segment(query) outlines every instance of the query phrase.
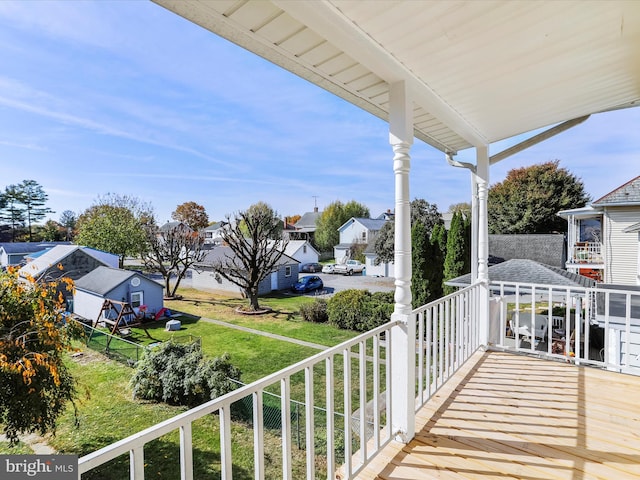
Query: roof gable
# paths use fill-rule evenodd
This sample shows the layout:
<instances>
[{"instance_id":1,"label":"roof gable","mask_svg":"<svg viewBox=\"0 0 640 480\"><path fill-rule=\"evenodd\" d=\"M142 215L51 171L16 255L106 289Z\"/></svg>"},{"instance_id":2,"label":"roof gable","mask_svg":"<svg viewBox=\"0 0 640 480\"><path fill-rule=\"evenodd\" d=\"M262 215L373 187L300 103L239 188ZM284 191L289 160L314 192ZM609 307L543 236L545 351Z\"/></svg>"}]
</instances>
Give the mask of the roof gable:
<instances>
[{"instance_id":1,"label":"roof gable","mask_svg":"<svg viewBox=\"0 0 640 480\"><path fill-rule=\"evenodd\" d=\"M354 223L358 223L371 232L375 232L379 231L382 227L388 220L383 219L379 219L363 218L352 217L346 222L341 226L339 227L338 231L342 232L347 228Z\"/></svg>"},{"instance_id":2,"label":"roof gable","mask_svg":"<svg viewBox=\"0 0 640 480\"><path fill-rule=\"evenodd\" d=\"M624 205L631 205L640 204L640 176L638 176L592 203L592 205L597 206Z\"/></svg>"}]
</instances>

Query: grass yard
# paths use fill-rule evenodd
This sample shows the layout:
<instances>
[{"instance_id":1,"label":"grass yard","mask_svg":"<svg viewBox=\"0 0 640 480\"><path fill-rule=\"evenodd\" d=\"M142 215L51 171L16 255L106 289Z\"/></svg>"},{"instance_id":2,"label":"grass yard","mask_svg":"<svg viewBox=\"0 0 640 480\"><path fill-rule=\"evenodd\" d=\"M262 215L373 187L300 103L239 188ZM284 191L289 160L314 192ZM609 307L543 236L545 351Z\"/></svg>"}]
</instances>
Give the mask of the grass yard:
<instances>
[{"instance_id":1,"label":"grass yard","mask_svg":"<svg viewBox=\"0 0 640 480\"><path fill-rule=\"evenodd\" d=\"M329 346L335 345L355 336L356 332L343 331L327 325L304 322L298 312L300 304L313 301L311 297L282 295L261 298L261 305L272 309L273 313L257 316L245 316L235 312L235 307L246 304L246 300L225 298L194 290L181 290L184 299L166 302L166 306L174 312L185 312L181 317L182 329L178 332L166 332L164 320L150 324L148 330L153 340L148 339L142 330L135 329L134 341L144 344L167 340L174 335L201 337L203 352L208 356L219 356L228 351L232 363L242 370L242 381L249 383L318 353L316 349L210 323L200 317L215 319L262 331ZM78 381L82 397L77 406L80 427L76 429L71 407L60 421L57 435L48 442L61 453L87 454L182 412L186 408L133 400L128 382L134 370L87 349L85 355L69 361L72 373ZM220 478L218 416L209 415L194 423L194 478ZM179 444L176 432L145 446L146 471L148 478L179 478ZM234 479L253 478L252 429L244 423L235 421L232 428L234 468ZM267 429L265 435L266 478L279 478L282 463L279 431ZM89 479L127 478L128 474L128 456L124 456L82 477ZM314 369L315 404L321 408L325 402L325 371L322 363ZM344 401L342 379L343 359L337 355L334 366L335 384L335 407L338 412ZM304 378L302 373L291 377L291 399L304 400ZM304 476L304 451L294 448L294 479ZM8 453L30 453L30 448L24 444L10 450L5 443L0 445ZM322 439L318 439L318 476L322 477ZM352 358L352 381L357 385L358 363ZM325 421L320 411L315 421L320 434ZM304 418L296 421L291 428L304 432ZM351 388L352 402L357 405L358 388ZM269 391L277 394L280 386L276 382ZM279 416L278 400L276 399L274 415ZM337 425L343 420L335 418Z\"/></svg>"},{"instance_id":2,"label":"grass yard","mask_svg":"<svg viewBox=\"0 0 640 480\"><path fill-rule=\"evenodd\" d=\"M186 407L175 407L160 403L133 401L129 385L132 369L87 350L85 355L77 360L68 360L72 373L78 381L82 397L78 404L79 429L75 427L72 407L68 410L61 420L56 435L49 439L49 444L61 453L73 453L82 456L185 411ZM194 478L220 478L219 427L217 415L208 415L193 423ZM176 431L148 444L145 448L145 471L147 478L170 479L179 478L179 439ZM232 431L234 463L234 479L253 479L252 432L243 422L233 422ZM127 454L83 476L83 479L106 480L129 478ZM279 438L268 430L265 435L267 479L280 477ZM295 451L295 463L301 465L304 452ZM91 395L82 394L87 389Z\"/></svg>"},{"instance_id":3,"label":"grass yard","mask_svg":"<svg viewBox=\"0 0 640 480\"><path fill-rule=\"evenodd\" d=\"M317 324L303 321L299 313L300 305L315 301L313 297L282 294L274 294L260 298L260 305L272 309L272 313L257 316L237 314L234 309L247 304L247 300L238 298L230 298L192 289L180 289L178 293L183 296L182 300L165 301L165 306L173 311L178 311L201 317L211 318L267 332L285 336L330 347L356 336L356 332L342 330L327 324Z\"/></svg>"}]
</instances>

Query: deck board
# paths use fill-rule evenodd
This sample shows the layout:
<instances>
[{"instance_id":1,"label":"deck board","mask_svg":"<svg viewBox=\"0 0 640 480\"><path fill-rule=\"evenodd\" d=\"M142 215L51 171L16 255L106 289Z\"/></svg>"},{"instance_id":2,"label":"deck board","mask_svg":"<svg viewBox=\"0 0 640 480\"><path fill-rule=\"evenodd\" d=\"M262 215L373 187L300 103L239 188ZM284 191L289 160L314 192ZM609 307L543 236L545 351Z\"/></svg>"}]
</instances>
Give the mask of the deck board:
<instances>
[{"instance_id":1,"label":"deck board","mask_svg":"<svg viewBox=\"0 0 640 480\"><path fill-rule=\"evenodd\" d=\"M356 478L384 480L451 479L598 480L640 479L640 378L586 367L499 352L488 352L476 354L417 414L415 438L406 446L392 441Z\"/></svg>"}]
</instances>

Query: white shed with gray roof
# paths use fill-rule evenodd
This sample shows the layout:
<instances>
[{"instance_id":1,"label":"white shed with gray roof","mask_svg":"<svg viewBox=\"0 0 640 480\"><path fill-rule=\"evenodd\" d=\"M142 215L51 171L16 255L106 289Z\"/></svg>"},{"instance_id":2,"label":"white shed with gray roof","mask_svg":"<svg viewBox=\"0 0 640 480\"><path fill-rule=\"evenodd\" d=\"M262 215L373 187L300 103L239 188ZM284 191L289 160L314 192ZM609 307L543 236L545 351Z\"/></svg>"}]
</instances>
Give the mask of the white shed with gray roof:
<instances>
[{"instance_id":1,"label":"white shed with gray roof","mask_svg":"<svg viewBox=\"0 0 640 480\"><path fill-rule=\"evenodd\" d=\"M129 302L137 313L141 305L146 305L147 313L158 313L163 307L163 286L155 281L138 272L100 266L75 282L73 313L90 320L96 320L106 299Z\"/></svg>"}]
</instances>

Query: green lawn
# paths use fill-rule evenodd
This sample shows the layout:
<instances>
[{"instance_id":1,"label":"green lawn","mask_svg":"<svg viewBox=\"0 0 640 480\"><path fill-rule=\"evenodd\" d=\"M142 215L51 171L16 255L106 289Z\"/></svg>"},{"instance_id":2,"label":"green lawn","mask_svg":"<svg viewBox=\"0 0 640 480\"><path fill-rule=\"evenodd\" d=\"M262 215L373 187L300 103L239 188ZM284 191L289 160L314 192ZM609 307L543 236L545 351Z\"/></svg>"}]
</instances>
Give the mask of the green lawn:
<instances>
[{"instance_id":1,"label":"green lawn","mask_svg":"<svg viewBox=\"0 0 640 480\"><path fill-rule=\"evenodd\" d=\"M299 313L300 305L315 301L312 297L281 294L276 294L260 298L260 306L272 309L272 313L261 315L244 315L236 313L235 308L247 304L247 300L221 297L193 289L183 289L178 292L183 296L183 300L174 300L165 302L165 306L173 311L178 311L201 317L211 318L234 324L256 329L326 346L334 346L357 335L356 332L342 330L327 324L317 324L303 321Z\"/></svg>"},{"instance_id":2,"label":"green lawn","mask_svg":"<svg viewBox=\"0 0 640 480\"><path fill-rule=\"evenodd\" d=\"M316 354L319 350L206 322L199 317L211 318L263 331L330 346L356 336L355 332L342 331L328 325L303 322L298 313L299 306L314 299L302 296L274 296L261 298L261 305L273 309L271 314L256 316L246 316L234 312L237 306L246 304L246 300L225 298L193 290L180 291L184 300L166 302L166 306L175 312L185 312L180 318L183 328L178 332L165 332L165 320L150 324L148 330L153 339L147 338L142 330L135 329L134 341L144 344L167 340L174 335L200 337L203 351L208 356L218 356L226 352L230 354L232 363L242 370L242 381L249 383ZM71 407L60 421L57 435L48 442L60 452L84 455L182 412L184 408L133 400L128 382L133 372L131 368L86 349L86 355L69 361L72 373L78 381L81 398L77 404L80 427L76 428ZM194 424L195 478L220 478L218 417L209 415ZM179 478L179 446L177 433L172 433L148 445L145 449L147 478ZM252 478L252 431L244 423L233 424L234 479ZM267 430L265 436L268 479L281 477L280 441L275 431ZM128 455L96 470L82 478L99 479L127 478L128 474ZM322 363L314 369L315 405L322 406L325 402L324 381L325 373ZM336 411L343 405L342 388L342 360L339 355L335 360ZM304 400L304 375L298 374L291 378L292 399ZM304 452L294 449L294 477L302 475ZM357 362L353 360L353 379L357 383ZM291 427L304 429L304 418ZM353 401L357 403L357 388L351 389ZM280 387L277 383L267 390L278 393ZM19 452L0 444L9 453ZM28 446L18 445L18 449L29 451ZM325 419L317 418L320 429ZM280 413L275 399L276 415Z\"/></svg>"}]
</instances>

